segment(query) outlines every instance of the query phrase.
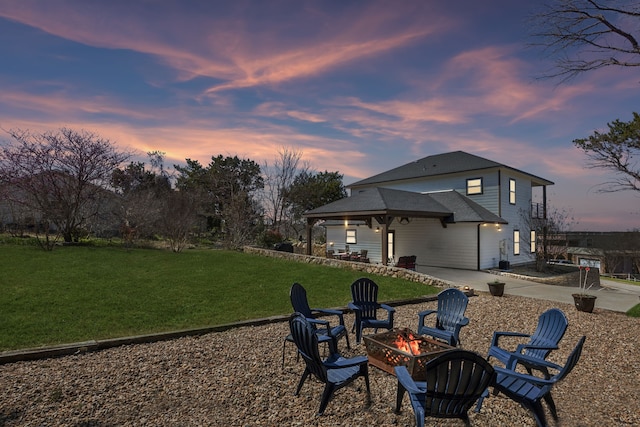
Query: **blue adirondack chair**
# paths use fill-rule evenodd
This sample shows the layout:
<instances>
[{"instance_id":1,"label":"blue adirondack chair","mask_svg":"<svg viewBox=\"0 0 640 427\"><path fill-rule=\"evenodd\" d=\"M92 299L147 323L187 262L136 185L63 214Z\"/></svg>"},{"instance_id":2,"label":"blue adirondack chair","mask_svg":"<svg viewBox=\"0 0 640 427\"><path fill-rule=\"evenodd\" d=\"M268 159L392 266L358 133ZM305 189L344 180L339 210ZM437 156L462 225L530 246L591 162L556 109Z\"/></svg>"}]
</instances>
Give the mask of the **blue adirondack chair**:
<instances>
[{"instance_id":1,"label":"blue adirondack chair","mask_svg":"<svg viewBox=\"0 0 640 427\"><path fill-rule=\"evenodd\" d=\"M403 395L408 392L415 416L416 426L423 427L425 422L425 416L444 418L458 418L464 420L466 425L470 425L468 412L484 391L494 382L495 374L493 367L480 355L466 350L456 349L447 352L427 362L426 367L426 377L424 382L414 381L405 366L399 366L394 368L398 383L396 407L396 413L400 412Z\"/></svg>"},{"instance_id":2,"label":"blue adirondack chair","mask_svg":"<svg viewBox=\"0 0 640 427\"><path fill-rule=\"evenodd\" d=\"M586 337L583 336L569 356L564 366L560 366L545 360L537 363L545 364L546 368L556 370L556 374L547 378L542 378L517 372L513 370L494 366L497 375L493 390L501 392L533 413L538 427L546 427L547 423L541 401L545 400L555 421L558 420L557 410L551 394L553 385L565 378L575 366L579 360ZM522 355L513 354L511 358L518 361L526 357Z\"/></svg>"},{"instance_id":3,"label":"blue adirondack chair","mask_svg":"<svg viewBox=\"0 0 640 427\"><path fill-rule=\"evenodd\" d=\"M337 341L342 337L346 339L347 348L350 348L348 332L344 322L343 312L339 310L314 308L309 307L306 291L303 286L298 283L294 283L290 289L290 299L294 312L300 313L309 319L314 319L311 323L315 329L319 342L328 344L331 352L337 352ZM323 319L316 319L317 315L330 315L337 316L339 324L331 326L330 321ZM287 342L294 342L290 333L285 339L283 346L283 359L282 363L284 367L284 357L285 347Z\"/></svg>"},{"instance_id":4,"label":"blue adirondack chair","mask_svg":"<svg viewBox=\"0 0 640 427\"><path fill-rule=\"evenodd\" d=\"M558 348L558 344L564 335L568 325L568 321L564 313L555 307L546 311L540 315L536 329L533 334L529 335L525 333L513 332L494 332L491 344L488 353L487 361L492 357L497 359L510 369L508 362L513 353L521 354L525 356L520 362L527 370L531 374L533 369L541 370L548 377L549 375L546 366L543 362L551 351ZM517 345L515 351L511 351L499 346L499 339L502 337L530 337L527 343Z\"/></svg>"},{"instance_id":5,"label":"blue adirondack chair","mask_svg":"<svg viewBox=\"0 0 640 427\"><path fill-rule=\"evenodd\" d=\"M437 297L438 301L438 305L437 310L426 310L418 313L419 319L417 333L421 335L428 335L445 341L452 346L456 346L460 343L459 335L461 328L469 323L469 319L464 316L468 303L468 297L461 291L455 288L449 288L439 293ZM435 313L436 317L435 327L431 327L425 326L425 317Z\"/></svg>"},{"instance_id":6,"label":"blue adirondack chair","mask_svg":"<svg viewBox=\"0 0 640 427\"><path fill-rule=\"evenodd\" d=\"M307 377L312 375L325 385L321 400L318 414L322 415L336 390L349 384L359 377L364 377L367 391L367 402L370 403L370 386L368 372L368 358L364 356L358 356L347 359L337 353L333 353L327 358L323 360L319 354L318 343L318 335L315 328L310 320L300 313L294 313L289 320L292 339L305 362L306 366L294 395L298 395Z\"/></svg>"},{"instance_id":7,"label":"blue adirondack chair","mask_svg":"<svg viewBox=\"0 0 640 427\"><path fill-rule=\"evenodd\" d=\"M352 283L351 288L352 300L347 306L355 312L355 319L354 328L356 332L356 342L360 343L362 335L362 331L366 328L373 328L375 333L381 328L389 330L393 329L393 324L395 309L385 304L377 303L378 293L378 285L372 280L368 278L360 278ZM378 319L377 314L380 309L386 310L387 314L386 319Z\"/></svg>"}]
</instances>

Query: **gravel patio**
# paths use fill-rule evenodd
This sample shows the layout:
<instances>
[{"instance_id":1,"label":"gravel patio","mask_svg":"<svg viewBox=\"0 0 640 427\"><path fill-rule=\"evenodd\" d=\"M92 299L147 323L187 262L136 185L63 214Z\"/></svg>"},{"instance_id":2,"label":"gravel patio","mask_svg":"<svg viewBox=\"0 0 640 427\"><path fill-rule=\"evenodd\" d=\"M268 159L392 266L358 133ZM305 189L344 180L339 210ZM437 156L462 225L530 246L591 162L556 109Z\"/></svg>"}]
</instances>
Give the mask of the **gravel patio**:
<instances>
[{"instance_id":1,"label":"gravel patio","mask_svg":"<svg viewBox=\"0 0 640 427\"><path fill-rule=\"evenodd\" d=\"M338 390L323 416L316 416L323 385L308 379L299 396L293 396L304 362L297 362L292 344L287 344L285 368L281 367L282 345L289 325L283 322L263 326L243 327L222 332L155 343L125 346L102 351L52 359L0 365L0 426L353 426L414 426L413 414L406 397L401 415L394 414L396 383L395 378L374 367L370 368L372 402L367 406L363 380L359 379L351 386ZM623 426L640 425L640 394L638 384L640 321L621 314L597 309L591 314L577 312L573 306L513 296L498 298L483 293L470 299L467 315L472 321L461 332L462 346L485 356L494 330L532 332L541 313L552 306L562 309L569 319L569 326L560 348L549 359L561 364L582 335L588 336L582 357L574 371L553 392L562 426ZM473 426L536 426L533 417L518 405L502 396L491 396L485 400L481 414L470 413ZM437 307L435 302L397 306L396 325L415 329L419 310ZM355 334L350 334L353 350L347 351L342 339L339 345L344 355L366 354L364 345L354 346ZM426 425L461 426L462 421L429 419ZM347 314L345 321L351 327L354 316Z\"/></svg>"}]
</instances>

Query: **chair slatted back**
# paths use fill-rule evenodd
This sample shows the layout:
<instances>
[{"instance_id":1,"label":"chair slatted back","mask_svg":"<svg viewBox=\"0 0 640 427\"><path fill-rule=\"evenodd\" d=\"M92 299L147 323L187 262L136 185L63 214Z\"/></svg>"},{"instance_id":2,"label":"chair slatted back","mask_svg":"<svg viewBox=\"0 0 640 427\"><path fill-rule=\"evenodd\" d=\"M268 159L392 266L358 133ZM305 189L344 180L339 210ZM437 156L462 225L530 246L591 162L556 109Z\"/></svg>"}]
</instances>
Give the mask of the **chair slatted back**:
<instances>
[{"instance_id":1,"label":"chair slatted back","mask_svg":"<svg viewBox=\"0 0 640 427\"><path fill-rule=\"evenodd\" d=\"M311 309L308 303L307 295L306 291L303 286L298 283L294 283L290 290L290 298L292 306L295 312L301 313L303 315L308 318L312 318L313 317Z\"/></svg>"},{"instance_id":2,"label":"chair slatted back","mask_svg":"<svg viewBox=\"0 0 640 427\"><path fill-rule=\"evenodd\" d=\"M586 340L586 336L582 336L576 346L570 354L567 359L567 361L561 370L555 375L550 379L556 382L560 381L563 379L569 374L576 365L580 358L585 340Z\"/></svg>"},{"instance_id":3,"label":"chair slatted back","mask_svg":"<svg viewBox=\"0 0 640 427\"><path fill-rule=\"evenodd\" d=\"M376 311L379 306L378 301L378 285L372 280L368 278L361 278L352 283L351 287L352 299L352 303L360 307L361 309L361 319L376 319Z\"/></svg>"},{"instance_id":4,"label":"chair slatted back","mask_svg":"<svg viewBox=\"0 0 640 427\"><path fill-rule=\"evenodd\" d=\"M555 307L546 311L540 315L536 329L530 338L530 345L537 345L556 346L564 335L568 325L568 321L564 313ZM545 359L551 351L546 349L526 349L524 354L537 358Z\"/></svg>"},{"instance_id":5,"label":"chair slatted back","mask_svg":"<svg viewBox=\"0 0 640 427\"><path fill-rule=\"evenodd\" d=\"M294 313L290 319L290 331L294 342L300 354L303 358L310 373L317 377L322 382L327 383L327 373L322 361L318 347L318 340L315 329L302 313Z\"/></svg>"},{"instance_id":6,"label":"chair slatted back","mask_svg":"<svg viewBox=\"0 0 640 427\"><path fill-rule=\"evenodd\" d=\"M438 417L448 417L466 413L488 387L494 382L495 372L492 366L482 357L476 353L464 350L452 350L428 362L426 366L426 400L425 411L428 415Z\"/></svg>"},{"instance_id":7,"label":"chair slatted back","mask_svg":"<svg viewBox=\"0 0 640 427\"><path fill-rule=\"evenodd\" d=\"M438 294L438 307L437 312L436 327L446 330L454 331L463 318L468 304L468 297L461 291L455 288L450 288L443 291Z\"/></svg>"}]
</instances>

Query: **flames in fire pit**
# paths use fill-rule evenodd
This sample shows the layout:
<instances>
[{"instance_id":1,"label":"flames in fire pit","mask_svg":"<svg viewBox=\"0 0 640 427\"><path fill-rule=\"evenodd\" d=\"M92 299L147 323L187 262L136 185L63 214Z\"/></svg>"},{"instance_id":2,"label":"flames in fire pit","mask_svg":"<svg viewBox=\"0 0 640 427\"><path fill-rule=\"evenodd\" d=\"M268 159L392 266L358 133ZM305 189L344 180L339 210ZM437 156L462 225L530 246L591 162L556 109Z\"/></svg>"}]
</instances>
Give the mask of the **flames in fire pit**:
<instances>
[{"instance_id":1,"label":"flames in fire pit","mask_svg":"<svg viewBox=\"0 0 640 427\"><path fill-rule=\"evenodd\" d=\"M415 336L412 332L408 332L404 333L398 333L397 338L392 344L399 350L412 355L418 355L421 353L420 348L420 338Z\"/></svg>"},{"instance_id":2,"label":"flames in fire pit","mask_svg":"<svg viewBox=\"0 0 640 427\"><path fill-rule=\"evenodd\" d=\"M428 361L440 354L453 348L444 343L414 333L406 327L374 335L365 335L364 339L370 364L392 374L395 366L406 366L414 380L424 381L425 376L425 367Z\"/></svg>"}]
</instances>

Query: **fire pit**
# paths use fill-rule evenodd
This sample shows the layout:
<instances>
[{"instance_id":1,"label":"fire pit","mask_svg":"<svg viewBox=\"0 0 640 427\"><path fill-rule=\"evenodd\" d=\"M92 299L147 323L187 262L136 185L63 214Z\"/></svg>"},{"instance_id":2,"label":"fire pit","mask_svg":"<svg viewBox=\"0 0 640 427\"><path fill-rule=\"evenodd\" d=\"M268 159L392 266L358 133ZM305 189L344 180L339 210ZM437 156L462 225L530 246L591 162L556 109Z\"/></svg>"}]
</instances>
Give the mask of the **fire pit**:
<instances>
[{"instance_id":1,"label":"fire pit","mask_svg":"<svg viewBox=\"0 0 640 427\"><path fill-rule=\"evenodd\" d=\"M366 346L370 364L394 375L394 366L405 366L414 380L425 380L425 366L428 361L445 352L454 348L444 343L414 333L406 327L387 332L363 337Z\"/></svg>"}]
</instances>

